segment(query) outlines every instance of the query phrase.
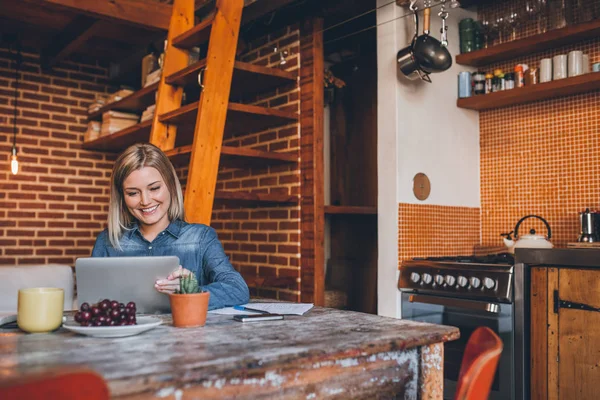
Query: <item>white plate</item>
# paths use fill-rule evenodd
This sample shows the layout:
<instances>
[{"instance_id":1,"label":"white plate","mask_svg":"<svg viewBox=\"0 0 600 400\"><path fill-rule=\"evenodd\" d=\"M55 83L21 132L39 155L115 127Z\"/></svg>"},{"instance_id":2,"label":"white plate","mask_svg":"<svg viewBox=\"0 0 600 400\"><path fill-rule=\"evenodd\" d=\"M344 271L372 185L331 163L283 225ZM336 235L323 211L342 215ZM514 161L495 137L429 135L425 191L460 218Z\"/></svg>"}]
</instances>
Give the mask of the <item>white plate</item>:
<instances>
[{"instance_id":1,"label":"white plate","mask_svg":"<svg viewBox=\"0 0 600 400\"><path fill-rule=\"evenodd\" d=\"M162 324L160 319L152 317L137 317L137 325L116 326L84 327L74 322L70 321L67 323L63 324L63 328L76 333L89 336L103 338L111 338L131 336L139 334L152 329Z\"/></svg>"}]
</instances>

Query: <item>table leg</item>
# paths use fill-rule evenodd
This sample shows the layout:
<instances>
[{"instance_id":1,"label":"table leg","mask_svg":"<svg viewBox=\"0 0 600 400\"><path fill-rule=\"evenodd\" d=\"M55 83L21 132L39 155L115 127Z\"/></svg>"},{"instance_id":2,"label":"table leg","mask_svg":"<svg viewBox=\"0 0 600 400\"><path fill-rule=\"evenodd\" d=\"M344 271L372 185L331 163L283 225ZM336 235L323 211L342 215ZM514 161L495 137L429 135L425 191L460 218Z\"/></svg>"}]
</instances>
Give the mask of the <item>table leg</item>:
<instances>
[{"instance_id":1,"label":"table leg","mask_svg":"<svg viewBox=\"0 0 600 400\"><path fill-rule=\"evenodd\" d=\"M426 400L439 400L443 399L443 371L444 349L443 343L439 343L421 347L421 353L419 377L419 399Z\"/></svg>"}]
</instances>

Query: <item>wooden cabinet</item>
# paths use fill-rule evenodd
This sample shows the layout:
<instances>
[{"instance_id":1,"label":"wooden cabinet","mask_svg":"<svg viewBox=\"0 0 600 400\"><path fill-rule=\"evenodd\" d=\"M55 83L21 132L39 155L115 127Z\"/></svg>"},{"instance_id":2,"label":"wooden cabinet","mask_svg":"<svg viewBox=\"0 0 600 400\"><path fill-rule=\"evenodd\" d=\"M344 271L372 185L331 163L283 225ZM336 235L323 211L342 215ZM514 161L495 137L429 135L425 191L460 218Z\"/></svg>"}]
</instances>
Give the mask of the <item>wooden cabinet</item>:
<instances>
[{"instance_id":1,"label":"wooden cabinet","mask_svg":"<svg viewBox=\"0 0 600 400\"><path fill-rule=\"evenodd\" d=\"M600 269L586 269L533 267L531 274L531 399L538 399L583 400L599 399L600 395Z\"/></svg>"}]
</instances>

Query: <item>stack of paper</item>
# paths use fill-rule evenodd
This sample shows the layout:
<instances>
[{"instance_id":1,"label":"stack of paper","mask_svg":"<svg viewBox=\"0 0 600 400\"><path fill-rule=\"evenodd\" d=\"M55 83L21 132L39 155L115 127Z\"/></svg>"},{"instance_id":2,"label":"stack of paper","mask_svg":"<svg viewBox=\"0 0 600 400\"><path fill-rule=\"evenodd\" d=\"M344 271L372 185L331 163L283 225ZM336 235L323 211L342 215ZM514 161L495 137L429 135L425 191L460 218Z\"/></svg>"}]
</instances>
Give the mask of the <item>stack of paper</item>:
<instances>
[{"instance_id":1,"label":"stack of paper","mask_svg":"<svg viewBox=\"0 0 600 400\"><path fill-rule=\"evenodd\" d=\"M155 83L159 81L161 77L162 69L158 69L154 71L149 73L146 78L144 85L144 87L148 86Z\"/></svg>"},{"instance_id":2,"label":"stack of paper","mask_svg":"<svg viewBox=\"0 0 600 400\"><path fill-rule=\"evenodd\" d=\"M101 95L97 94L95 100L88 107L88 113L90 114L96 112L102 107L106 104L106 96Z\"/></svg>"},{"instance_id":3,"label":"stack of paper","mask_svg":"<svg viewBox=\"0 0 600 400\"><path fill-rule=\"evenodd\" d=\"M154 115L155 108L155 104L148 106L144 111L141 117L141 121L139 122L144 122L144 121L152 119Z\"/></svg>"},{"instance_id":4,"label":"stack of paper","mask_svg":"<svg viewBox=\"0 0 600 400\"><path fill-rule=\"evenodd\" d=\"M209 311L209 313L225 315L252 314L265 313L287 315L302 315L313 307L313 303L294 303L277 302L273 303L250 303L240 306L223 308Z\"/></svg>"},{"instance_id":5,"label":"stack of paper","mask_svg":"<svg viewBox=\"0 0 600 400\"><path fill-rule=\"evenodd\" d=\"M101 123L98 121L89 121L88 124L87 130L84 135L84 142L92 141L96 139L100 136L101 132Z\"/></svg>"},{"instance_id":6,"label":"stack of paper","mask_svg":"<svg viewBox=\"0 0 600 400\"><path fill-rule=\"evenodd\" d=\"M107 98L106 103L108 104L114 102L119 101L133 93L133 90L127 89L122 89L112 94Z\"/></svg>"},{"instance_id":7,"label":"stack of paper","mask_svg":"<svg viewBox=\"0 0 600 400\"><path fill-rule=\"evenodd\" d=\"M112 111L108 111L102 114L102 121L101 136L109 135L132 126L137 124L139 117L137 114L126 113L122 112Z\"/></svg>"}]
</instances>

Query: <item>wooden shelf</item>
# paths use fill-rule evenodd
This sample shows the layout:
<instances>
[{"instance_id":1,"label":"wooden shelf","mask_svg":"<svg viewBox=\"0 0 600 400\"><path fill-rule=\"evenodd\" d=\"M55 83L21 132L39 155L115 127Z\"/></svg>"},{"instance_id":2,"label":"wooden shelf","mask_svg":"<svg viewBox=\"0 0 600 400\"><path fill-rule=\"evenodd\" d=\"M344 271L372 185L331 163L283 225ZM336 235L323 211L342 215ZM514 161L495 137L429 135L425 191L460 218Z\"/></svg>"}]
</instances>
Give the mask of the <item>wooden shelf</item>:
<instances>
[{"instance_id":1,"label":"wooden shelf","mask_svg":"<svg viewBox=\"0 0 600 400\"><path fill-rule=\"evenodd\" d=\"M533 53L584 40L598 37L600 34L600 19L589 22L548 31L548 32L501 44L484 49L462 54L456 56L456 63L459 64L477 67L490 64L499 61L508 60Z\"/></svg>"},{"instance_id":2,"label":"wooden shelf","mask_svg":"<svg viewBox=\"0 0 600 400\"><path fill-rule=\"evenodd\" d=\"M149 106L155 103L155 94L158 87L158 82L145 87L135 92L119 101L107 104L99 110L88 115L88 120L101 120L103 112L113 110L127 112L142 112Z\"/></svg>"},{"instance_id":3,"label":"wooden shelf","mask_svg":"<svg viewBox=\"0 0 600 400\"><path fill-rule=\"evenodd\" d=\"M148 142L153 120L150 119L131 127L124 129L113 134L101 137L95 140L83 143L82 148L90 150L112 151L113 152L121 151L133 144L140 142Z\"/></svg>"},{"instance_id":4,"label":"wooden shelf","mask_svg":"<svg viewBox=\"0 0 600 400\"><path fill-rule=\"evenodd\" d=\"M324 207L326 215L377 215L377 207L361 206L341 206L327 205Z\"/></svg>"},{"instance_id":5,"label":"wooden shelf","mask_svg":"<svg viewBox=\"0 0 600 400\"><path fill-rule=\"evenodd\" d=\"M457 101L457 107L475 110L482 110L505 107L558 97L588 92L595 90L600 89L600 73L596 73L592 72L584 75L524 87L499 92L459 99Z\"/></svg>"},{"instance_id":6,"label":"wooden shelf","mask_svg":"<svg viewBox=\"0 0 600 400\"><path fill-rule=\"evenodd\" d=\"M229 103L225 133L226 137L242 133L256 132L270 128L298 121L298 114L291 112L235 103ZM101 137L93 141L84 143L82 147L90 150L115 151L121 151L131 144L148 141L153 120L149 120L110 135ZM193 127L196 118L198 102L194 102L174 111L165 114L160 117L161 122ZM183 137L177 136L183 142L191 143L193 135L193 129L177 132Z\"/></svg>"},{"instance_id":7,"label":"wooden shelf","mask_svg":"<svg viewBox=\"0 0 600 400\"><path fill-rule=\"evenodd\" d=\"M275 165L287 163L298 163L298 153L283 153L262 151L241 147L221 146L220 166L231 168L244 168L257 166L262 167L266 165ZM174 164L180 165L189 163L192 146L188 145L165 152Z\"/></svg>"},{"instance_id":8,"label":"wooden shelf","mask_svg":"<svg viewBox=\"0 0 600 400\"><path fill-rule=\"evenodd\" d=\"M232 206L238 206L242 207L257 206L279 205L290 204L299 204L299 196L286 194L272 193L253 193L245 192L223 191L216 191L215 196L215 202Z\"/></svg>"},{"instance_id":9,"label":"wooden shelf","mask_svg":"<svg viewBox=\"0 0 600 400\"><path fill-rule=\"evenodd\" d=\"M241 133L249 133L256 132L298 121L298 115L297 113L275 109L236 103L229 103L226 123L225 128L225 137L234 136ZM198 109L198 102L194 102L173 111L163 114L159 116L159 121L166 124L175 124L179 126L195 126Z\"/></svg>"},{"instance_id":10,"label":"wooden shelf","mask_svg":"<svg viewBox=\"0 0 600 400\"><path fill-rule=\"evenodd\" d=\"M209 16L202 21L191 29L176 37L172 40L172 45L178 48L185 49L189 49L193 47L200 45L209 40L211 29L211 27L214 20L215 14L213 11Z\"/></svg>"},{"instance_id":11,"label":"wooden shelf","mask_svg":"<svg viewBox=\"0 0 600 400\"><path fill-rule=\"evenodd\" d=\"M235 98L268 91L281 86L297 82L297 72L292 72L236 61L234 65L233 80L232 80L230 97ZM206 66L206 60L203 59L165 78L166 84L182 86L198 84L198 72Z\"/></svg>"}]
</instances>

